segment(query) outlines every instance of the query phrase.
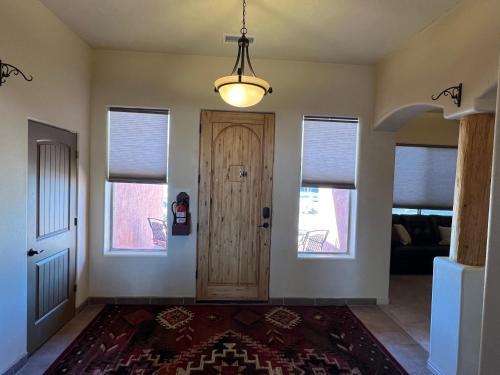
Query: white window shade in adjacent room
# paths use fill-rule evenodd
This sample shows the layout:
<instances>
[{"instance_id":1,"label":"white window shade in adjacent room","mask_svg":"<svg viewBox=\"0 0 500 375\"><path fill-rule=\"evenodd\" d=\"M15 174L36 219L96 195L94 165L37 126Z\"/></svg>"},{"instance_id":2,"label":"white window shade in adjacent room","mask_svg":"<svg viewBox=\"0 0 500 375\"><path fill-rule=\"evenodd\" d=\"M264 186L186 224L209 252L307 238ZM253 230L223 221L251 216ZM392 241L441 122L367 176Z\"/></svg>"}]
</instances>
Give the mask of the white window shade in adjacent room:
<instances>
[{"instance_id":1,"label":"white window shade in adjacent room","mask_svg":"<svg viewBox=\"0 0 500 375\"><path fill-rule=\"evenodd\" d=\"M303 129L302 172L302 186L316 186L338 188L353 189L355 186L355 177L356 163L358 119L352 118L328 117L314 117L306 116L304 119Z\"/></svg>"},{"instance_id":2,"label":"white window shade in adjacent room","mask_svg":"<svg viewBox=\"0 0 500 375\"><path fill-rule=\"evenodd\" d=\"M168 123L169 119L167 110L151 110L120 108L110 108L109 113L108 164L108 180L112 182L166 183L168 172Z\"/></svg>"},{"instance_id":3,"label":"white window shade in adjacent room","mask_svg":"<svg viewBox=\"0 0 500 375\"><path fill-rule=\"evenodd\" d=\"M452 209L454 192L456 170L457 152L457 148L448 147L422 146L396 145L395 162L395 168L393 201L394 207L407 208L421 208Z\"/></svg>"}]
</instances>

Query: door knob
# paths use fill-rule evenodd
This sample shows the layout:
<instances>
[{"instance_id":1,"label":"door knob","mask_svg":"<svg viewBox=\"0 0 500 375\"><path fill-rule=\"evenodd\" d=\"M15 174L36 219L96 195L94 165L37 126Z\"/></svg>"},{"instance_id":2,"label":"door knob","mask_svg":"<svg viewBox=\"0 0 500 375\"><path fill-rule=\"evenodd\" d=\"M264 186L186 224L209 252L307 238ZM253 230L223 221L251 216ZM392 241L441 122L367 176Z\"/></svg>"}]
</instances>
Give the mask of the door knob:
<instances>
[{"instance_id":1,"label":"door knob","mask_svg":"<svg viewBox=\"0 0 500 375\"><path fill-rule=\"evenodd\" d=\"M269 227L269 223L263 223L262 225L258 225L258 227L264 228L268 228Z\"/></svg>"},{"instance_id":2,"label":"door knob","mask_svg":"<svg viewBox=\"0 0 500 375\"><path fill-rule=\"evenodd\" d=\"M31 257L35 255L41 254L41 253L45 251L43 250L38 251L33 249L29 249L27 253L28 256Z\"/></svg>"}]
</instances>

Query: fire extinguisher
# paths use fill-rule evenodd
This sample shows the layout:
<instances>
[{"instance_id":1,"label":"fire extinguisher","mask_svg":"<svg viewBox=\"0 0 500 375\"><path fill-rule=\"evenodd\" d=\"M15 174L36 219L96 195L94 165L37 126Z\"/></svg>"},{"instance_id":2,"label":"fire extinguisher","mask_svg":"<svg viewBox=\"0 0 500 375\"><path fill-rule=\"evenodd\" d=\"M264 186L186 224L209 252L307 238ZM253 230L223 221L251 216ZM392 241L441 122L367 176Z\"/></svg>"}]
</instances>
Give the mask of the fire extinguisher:
<instances>
[{"instance_id":1,"label":"fire extinguisher","mask_svg":"<svg viewBox=\"0 0 500 375\"><path fill-rule=\"evenodd\" d=\"M191 227L191 221L189 209L189 196L186 192L182 192L177 195L176 200L172 203L171 208L173 215L172 231L172 235L176 236L179 235L189 235Z\"/></svg>"},{"instance_id":2,"label":"fire extinguisher","mask_svg":"<svg viewBox=\"0 0 500 375\"><path fill-rule=\"evenodd\" d=\"M172 210L174 218L174 224L182 225L186 225L187 223L187 208L182 200L181 202L174 201L172 204Z\"/></svg>"}]
</instances>

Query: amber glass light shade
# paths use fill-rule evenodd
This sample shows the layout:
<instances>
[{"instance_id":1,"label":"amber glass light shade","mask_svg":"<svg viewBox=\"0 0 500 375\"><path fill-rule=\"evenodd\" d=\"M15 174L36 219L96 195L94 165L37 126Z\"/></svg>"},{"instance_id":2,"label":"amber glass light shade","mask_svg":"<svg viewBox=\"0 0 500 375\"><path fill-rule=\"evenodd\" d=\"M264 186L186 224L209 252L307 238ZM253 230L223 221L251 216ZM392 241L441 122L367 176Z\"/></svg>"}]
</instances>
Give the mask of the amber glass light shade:
<instances>
[{"instance_id":1,"label":"amber glass light shade","mask_svg":"<svg viewBox=\"0 0 500 375\"><path fill-rule=\"evenodd\" d=\"M258 104L262 99L270 90L270 85L266 81L256 77L241 75L243 76L234 75L222 77L215 81L214 85L216 90L225 102L236 107L249 107Z\"/></svg>"}]
</instances>

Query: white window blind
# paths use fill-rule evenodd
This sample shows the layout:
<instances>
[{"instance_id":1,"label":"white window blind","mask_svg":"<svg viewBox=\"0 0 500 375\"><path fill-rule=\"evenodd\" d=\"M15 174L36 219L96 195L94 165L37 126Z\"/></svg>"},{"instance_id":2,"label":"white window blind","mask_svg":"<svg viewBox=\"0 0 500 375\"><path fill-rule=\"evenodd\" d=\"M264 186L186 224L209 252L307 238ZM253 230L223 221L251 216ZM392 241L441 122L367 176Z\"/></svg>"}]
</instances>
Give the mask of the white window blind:
<instances>
[{"instance_id":1,"label":"white window blind","mask_svg":"<svg viewBox=\"0 0 500 375\"><path fill-rule=\"evenodd\" d=\"M453 201L456 171L457 149L449 147L411 146L403 145L396 146L395 163L394 192L393 197L394 207L417 208L451 209L453 206Z\"/></svg>"},{"instance_id":2,"label":"white window blind","mask_svg":"<svg viewBox=\"0 0 500 375\"><path fill-rule=\"evenodd\" d=\"M302 186L320 186L336 188L353 189L355 186L355 180L357 137L358 119L351 118L331 117L318 117L306 116L304 118L303 129Z\"/></svg>"},{"instance_id":3,"label":"white window blind","mask_svg":"<svg viewBox=\"0 0 500 375\"><path fill-rule=\"evenodd\" d=\"M109 108L109 115L108 171L108 180L113 182L167 183L168 170L168 110L154 110L119 108Z\"/></svg>"}]
</instances>

